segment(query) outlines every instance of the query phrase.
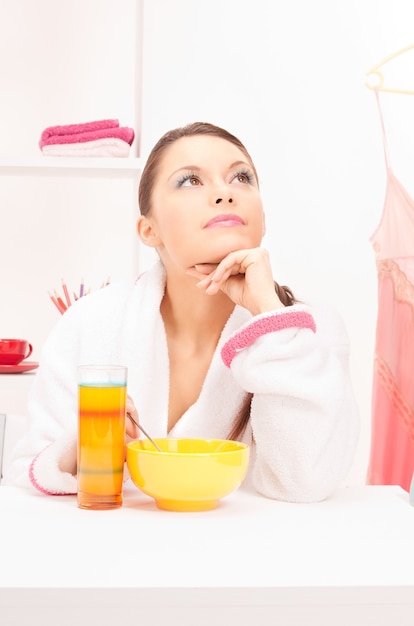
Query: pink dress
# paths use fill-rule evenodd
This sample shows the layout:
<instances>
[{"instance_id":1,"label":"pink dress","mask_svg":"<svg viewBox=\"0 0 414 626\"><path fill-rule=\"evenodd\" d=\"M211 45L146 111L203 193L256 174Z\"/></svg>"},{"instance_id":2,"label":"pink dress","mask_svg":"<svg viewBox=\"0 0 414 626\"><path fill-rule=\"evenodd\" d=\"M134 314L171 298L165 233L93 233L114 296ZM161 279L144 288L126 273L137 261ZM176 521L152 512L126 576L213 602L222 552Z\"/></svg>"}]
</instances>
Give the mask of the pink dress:
<instances>
[{"instance_id":1,"label":"pink dress","mask_svg":"<svg viewBox=\"0 0 414 626\"><path fill-rule=\"evenodd\" d=\"M390 166L387 148L384 124L379 102L379 96L376 92L384 142L387 182L385 200L381 219L370 239L375 253L378 282L378 306L372 396L372 427L371 446L367 477L368 484L384 484L399 485L408 492L414 470L414 201L395 176Z\"/></svg>"}]
</instances>

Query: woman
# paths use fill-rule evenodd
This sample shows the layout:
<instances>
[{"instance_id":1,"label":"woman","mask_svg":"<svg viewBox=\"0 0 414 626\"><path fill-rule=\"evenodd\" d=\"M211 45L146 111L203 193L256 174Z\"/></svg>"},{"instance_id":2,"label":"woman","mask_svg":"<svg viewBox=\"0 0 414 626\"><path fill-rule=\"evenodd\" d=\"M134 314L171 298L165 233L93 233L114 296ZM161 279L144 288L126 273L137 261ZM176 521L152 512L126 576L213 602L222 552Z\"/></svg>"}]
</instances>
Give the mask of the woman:
<instances>
[{"instance_id":1,"label":"woman","mask_svg":"<svg viewBox=\"0 0 414 626\"><path fill-rule=\"evenodd\" d=\"M137 232L142 243L157 250L159 260L131 286L112 285L75 303L62 317L46 342L28 407L33 425L16 450L15 457L4 483L31 485L48 494L76 493L77 366L83 363L116 363L128 366L128 411L153 437L183 437L238 438L252 445L248 479L259 493L271 498L295 502L319 501L329 496L347 475L354 455L358 431L358 417L348 369L348 339L342 322L331 309L297 302L289 289L275 284L267 251L260 246L266 225L256 170L247 150L239 140L225 130L207 123L197 123L165 133L150 153L140 181ZM135 426L127 419L127 437L139 436Z\"/></svg>"}]
</instances>

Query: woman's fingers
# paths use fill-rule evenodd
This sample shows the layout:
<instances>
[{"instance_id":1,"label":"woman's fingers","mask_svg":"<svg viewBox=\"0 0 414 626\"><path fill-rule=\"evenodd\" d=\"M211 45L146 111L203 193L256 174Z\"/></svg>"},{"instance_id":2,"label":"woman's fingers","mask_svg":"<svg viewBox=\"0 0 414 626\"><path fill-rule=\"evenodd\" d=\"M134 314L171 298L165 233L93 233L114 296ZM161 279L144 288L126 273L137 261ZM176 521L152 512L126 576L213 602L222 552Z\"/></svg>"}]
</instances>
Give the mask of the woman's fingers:
<instances>
[{"instance_id":1,"label":"woman's fingers","mask_svg":"<svg viewBox=\"0 0 414 626\"><path fill-rule=\"evenodd\" d=\"M139 422L139 417L134 403L131 397L127 394L126 407L126 434L130 437L134 439L139 436L139 430L134 421Z\"/></svg>"},{"instance_id":2,"label":"woman's fingers","mask_svg":"<svg viewBox=\"0 0 414 626\"><path fill-rule=\"evenodd\" d=\"M217 293L230 277L234 277L237 281L237 277L243 278L247 268L246 257L248 257L248 251L240 251L229 254L221 261L206 278L199 281L198 286L205 289L206 293L211 295Z\"/></svg>"},{"instance_id":3,"label":"woman's fingers","mask_svg":"<svg viewBox=\"0 0 414 626\"><path fill-rule=\"evenodd\" d=\"M194 266L188 273L198 278L197 287L209 295L216 295L220 290L228 295L233 302L242 306L247 309L254 315L278 308L282 305L276 293L268 251L262 248L240 250L229 253L218 265L210 264L203 264L203 272L199 271L200 265ZM208 275L203 274L208 269L213 268Z\"/></svg>"},{"instance_id":4,"label":"woman's fingers","mask_svg":"<svg viewBox=\"0 0 414 626\"><path fill-rule=\"evenodd\" d=\"M230 254L218 264L211 263L197 264L193 267L188 269L186 273L200 279L197 286L210 294L215 293L219 290L221 285L232 275L236 275L240 273L244 273L241 268L241 264L237 260L234 255L242 254L243 250L239 252Z\"/></svg>"}]
</instances>

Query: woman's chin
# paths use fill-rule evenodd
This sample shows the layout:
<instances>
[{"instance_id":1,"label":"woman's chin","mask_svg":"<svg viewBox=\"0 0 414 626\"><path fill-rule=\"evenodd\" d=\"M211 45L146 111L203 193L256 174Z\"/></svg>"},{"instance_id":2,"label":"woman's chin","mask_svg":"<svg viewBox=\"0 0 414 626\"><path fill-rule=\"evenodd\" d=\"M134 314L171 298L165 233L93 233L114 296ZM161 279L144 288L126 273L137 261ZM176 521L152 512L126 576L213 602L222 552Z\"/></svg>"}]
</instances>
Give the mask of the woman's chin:
<instances>
[{"instance_id":1,"label":"woman's chin","mask_svg":"<svg viewBox=\"0 0 414 626\"><path fill-rule=\"evenodd\" d=\"M240 237L236 238L233 238L233 242L229 236L226 241L221 241L220 245L210 246L204 250L203 248L199 249L195 255L191 255L191 258L187 257L186 262L186 267L188 268L196 266L216 266L231 253L260 246L260 241L246 241L245 237L243 241Z\"/></svg>"},{"instance_id":2,"label":"woman's chin","mask_svg":"<svg viewBox=\"0 0 414 626\"><path fill-rule=\"evenodd\" d=\"M212 251L210 250L205 254L201 254L197 256L195 261L192 265L216 265L220 263L229 254L243 249L247 249L247 246L233 245L229 245L224 248L221 245L220 249Z\"/></svg>"}]
</instances>

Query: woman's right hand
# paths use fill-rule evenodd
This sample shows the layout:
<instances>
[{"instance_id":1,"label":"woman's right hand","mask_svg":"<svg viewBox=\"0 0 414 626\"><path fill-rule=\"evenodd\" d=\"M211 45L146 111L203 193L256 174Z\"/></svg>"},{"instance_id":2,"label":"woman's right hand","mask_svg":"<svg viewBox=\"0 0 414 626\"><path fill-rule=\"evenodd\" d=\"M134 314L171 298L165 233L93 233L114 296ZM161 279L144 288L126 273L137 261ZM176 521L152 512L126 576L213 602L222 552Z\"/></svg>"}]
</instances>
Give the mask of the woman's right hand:
<instances>
[{"instance_id":1,"label":"woman's right hand","mask_svg":"<svg viewBox=\"0 0 414 626\"><path fill-rule=\"evenodd\" d=\"M138 428L131 418L132 418L137 422L139 422L139 418L137 410L133 401L131 397L127 394L126 405L126 435L133 439L138 438L139 434L139 430Z\"/></svg>"},{"instance_id":2,"label":"woman's right hand","mask_svg":"<svg viewBox=\"0 0 414 626\"><path fill-rule=\"evenodd\" d=\"M200 264L188 269L187 273L200 279L197 286L209 295L214 295L221 289L236 304L245 308L253 315L275 310L284 306L276 293L268 251L261 247L256 248L239 250L230 253L221 261L217 264Z\"/></svg>"}]
</instances>

